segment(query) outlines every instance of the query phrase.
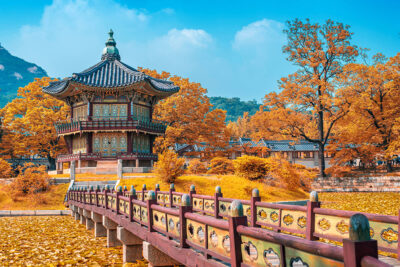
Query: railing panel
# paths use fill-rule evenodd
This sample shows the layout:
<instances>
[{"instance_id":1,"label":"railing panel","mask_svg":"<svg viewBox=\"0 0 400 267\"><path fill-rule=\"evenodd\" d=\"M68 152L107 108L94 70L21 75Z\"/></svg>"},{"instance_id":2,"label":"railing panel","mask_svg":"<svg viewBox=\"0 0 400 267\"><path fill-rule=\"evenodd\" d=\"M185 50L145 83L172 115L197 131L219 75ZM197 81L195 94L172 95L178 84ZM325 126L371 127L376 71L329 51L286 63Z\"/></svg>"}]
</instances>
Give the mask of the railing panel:
<instances>
[{"instance_id":1,"label":"railing panel","mask_svg":"<svg viewBox=\"0 0 400 267\"><path fill-rule=\"evenodd\" d=\"M129 212L129 201L123 200L124 199L119 199L119 211L124 214L129 216L130 215Z\"/></svg>"},{"instance_id":2,"label":"railing panel","mask_svg":"<svg viewBox=\"0 0 400 267\"><path fill-rule=\"evenodd\" d=\"M153 210L153 222L154 226L159 228L160 229L165 232L167 232L167 226L166 221L167 223L166 213L161 212L159 211Z\"/></svg>"},{"instance_id":3,"label":"railing panel","mask_svg":"<svg viewBox=\"0 0 400 267\"><path fill-rule=\"evenodd\" d=\"M219 215L224 217L228 216L229 209L231 202L225 201L219 201Z\"/></svg>"},{"instance_id":4,"label":"railing panel","mask_svg":"<svg viewBox=\"0 0 400 267\"><path fill-rule=\"evenodd\" d=\"M281 259L282 259L281 252L281 245L261 240L248 236L242 235L241 238L242 242L241 247L242 259L244 263L250 266L266 266L277 267L282 266Z\"/></svg>"},{"instance_id":5,"label":"railing panel","mask_svg":"<svg viewBox=\"0 0 400 267\"><path fill-rule=\"evenodd\" d=\"M349 238L349 218L345 217L327 215L317 214L315 216L315 236L316 236L336 241L340 241L344 238ZM370 234L371 238L378 241L378 248L381 250L391 252L397 252L398 240L398 224L373 221L370 220Z\"/></svg>"},{"instance_id":6,"label":"railing panel","mask_svg":"<svg viewBox=\"0 0 400 267\"><path fill-rule=\"evenodd\" d=\"M133 204L133 217L136 221L140 222L141 220L141 206L137 205L138 204Z\"/></svg>"},{"instance_id":7,"label":"railing panel","mask_svg":"<svg viewBox=\"0 0 400 267\"><path fill-rule=\"evenodd\" d=\"M180 220L178 216L170 215L172 214L167 214L168 229L168 233L170 233L175 236L178 237L180 237Z\"/></svg>"},{"instance_id":8,"label":"railing panel","mask_svg":"<svg viewBox=\"0 0 400 267\"><path fill-rule=\"evenodd\" d=\"M201 223L188 219L187 222L187 239L191 242L201 247L205 248L205 233L206 225L202 223Z\"/></svg>"},{"instance_id":9,"label":"railing panel","mask_svg":"<svg viewBox=\"0 0 400 267\"><path fill-rule=\"evenodd\" d=\"M204 202L204 209L202 209L206 212L210 213L214 213L215 207L215 201L213 200L209 200L205 199Z\"/></svg>"},{"instance_id":10,"label":"railing panel","mask_svg":"<svg viewBox=\"0 0 400 267\"><path fill-rule=\"evenodd\" d=\"M196 210L204 210L204 200L202 198L198 198L194 197L193 200L193 208Z\"/></svg>"},{"instance_id":11,"label":"railing panel","mask_svg":"<svg viewBox=\"0 0 400 267\"><path fill-rule=\"evenodd\" d=\"M286 266L303 266L336 267L340 267L344 266L344 263L342 262L331 259L321 256L309 253L303 251L288 247L285 247L285 256Z\"/></svg>"},{"instance_id":12,"label":"railing panel","mask_svg":"<svg viewBox=\"0 0 400 267\"><path fill-rule=\"evenodd\" d=\"M257 218L256 223L260 225L265 225L279 227L280 213L279 209L275 209L262 207L256 207L257 214Z\"/></svg>"},{"instance_id":13,"label":"railing panel","mask_svg":"<svg viewBox=\"0 0 400 267\"><path fill-rule=\"evenodd\" d=\"M179 206L180 204L181 206L182 196L178 195L173 195L173 205Z\"/></svg>"},{"instance_id":14,"label":"railing panel","mask_svg":"<svg viewBox=\"0 0 400 267\"><path fill-rule=\"evenodd\" d=\"M207 226L208 240L208 250L225 257L230 257L230 242L229 231L211 226Z\"/></svg>"},{"instance_id":15,"label":"railing panel","mask_svg":"<svg viewBox=\"0 0 400 267\"><path fill-rule=\"evenodd\" d=\"M306 217L306 212L289 210L282 210L281 213L281 227L286 231L297 233L301 233L303 232L305 233L307 218Z\"/></svg>"}]
</instances>

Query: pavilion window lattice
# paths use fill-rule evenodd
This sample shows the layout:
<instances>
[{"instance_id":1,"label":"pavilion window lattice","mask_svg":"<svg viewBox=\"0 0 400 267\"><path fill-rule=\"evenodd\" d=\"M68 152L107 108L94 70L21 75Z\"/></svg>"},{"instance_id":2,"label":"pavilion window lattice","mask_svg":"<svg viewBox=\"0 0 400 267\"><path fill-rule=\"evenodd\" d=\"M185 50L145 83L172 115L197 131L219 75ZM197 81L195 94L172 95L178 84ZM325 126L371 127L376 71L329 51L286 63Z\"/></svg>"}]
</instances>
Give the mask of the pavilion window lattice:
<instances>
[{"instance_id":1,"label":"pavilion window lattice","mask_svg":"<svg viewBox=\"0 0 400 267\"><path fill-rule=\"evenodd\" d=\"M116 156L118 152L125 153L127 152L127 138L125 133L98 133L94 135L93 142L93 151L96 153L101 153L101 155L106 157L109 156Z\"/></svg>"},{"instance_id":2,"label":"pavilion window lattice","mask_svg":"<svg viewBox=\"0 0 400 267\"><path fill-rule=\"evenodd\" d=\"M81 105L83 106L75 107L73 109L73 120L76 121L82 121L87 119L88 113L88 109L87 105Z\"/></svg>"},{"instance_id":3,"label":"pavilion window lattice","mask_svg":"<svg viewBox=\"0 0 400 267\"><path fill-rule=\"evenodd\" d=\"M150 119L150 108L145 106L134 104L132 104L132 117L134 120L149 121Z\"/></svg>"},{"instance_id":4,"label":"pavilion window lattice","mask_svg":"<svg viewBox=\"0 0 400 267\"><path fill-rule=\"evenodd\" d=\"M93 120L126 120L127 118L127 104L94 104L93 111Z\"/></svg>"},{"instance_id":5,"label":"pavilion window lattice","mask_svg":"<svg viewBox=\"0 0 400 267\"><path fill-rule=\"evenodd\" d=\"M86 137L84 136L74 136L72 146L73 151L74 155L76 153L82 152L80 153L86 153Z\"/></svg>"},{"instance_id":6,"label":"pavilion window lattice","mask_svg":"<svg viewBox=\"0 0 400 267\"><path fill-rule=\"evenodd\" d=\"M132 144L133 146L132 151L138 153L151 153L150 148L150 136L146 135L133 135Z\"/></svg>"}]
</instances>

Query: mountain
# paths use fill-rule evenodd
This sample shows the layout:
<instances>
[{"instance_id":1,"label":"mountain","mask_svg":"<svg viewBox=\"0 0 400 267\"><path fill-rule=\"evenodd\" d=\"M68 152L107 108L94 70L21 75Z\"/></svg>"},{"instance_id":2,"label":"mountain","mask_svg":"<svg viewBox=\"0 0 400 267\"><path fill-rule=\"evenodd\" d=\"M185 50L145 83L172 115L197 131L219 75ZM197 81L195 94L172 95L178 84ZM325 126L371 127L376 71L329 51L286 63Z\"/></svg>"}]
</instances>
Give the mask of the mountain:
<instances>
[{"instance_id":1,"label":"mountain","mask_svg":"<svg viewBox=\"0 0 400 267\"><path fill-rule=\"evenodd\" d=\"M11 100L16 97L17 93L19 87L23 87L34 80L34 78L39 78L47 75L46 71L41 68L35 64L27 62L24 60L15 56L11 55L5 48L0 45L0 108L4 107Z\"/></svg>"},{"instance_id":2,"label":"mountain","mask_svg":"<svg viewBox=\"0 0 400 267\"><path fill-rule=\"evenodd\" d=\"M218 108L227 111L226 116L226 122L232 121L236 121L239 117L243 115L244 112L248 112L250 116L253 115L259 110L260 104L255 100L247 101L243 101L239 99L241 98L235 97L231 98L219 97L210 97L210 102L213 106L213 110Z\"/></svg>"}]
</instances>

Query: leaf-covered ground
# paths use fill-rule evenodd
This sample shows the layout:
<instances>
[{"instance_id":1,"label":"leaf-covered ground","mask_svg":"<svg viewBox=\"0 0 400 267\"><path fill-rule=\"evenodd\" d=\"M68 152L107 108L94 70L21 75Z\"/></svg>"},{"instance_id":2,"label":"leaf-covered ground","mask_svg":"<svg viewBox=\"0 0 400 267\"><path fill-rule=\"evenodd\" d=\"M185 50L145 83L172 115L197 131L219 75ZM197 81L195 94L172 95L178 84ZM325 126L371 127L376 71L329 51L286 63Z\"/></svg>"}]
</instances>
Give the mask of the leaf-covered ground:
<instances>
[{"instance_id":1,"label":"leaf-covered ground","mask_svg":"<svg viewBox=\"0 0 400 267\"><path fill-rule=\"evenodd\" d=\"M358 193L323 193L319 194L319 198L322 203L322 207L326 208L343 210L358 211L363 212L380 214L387 215L398 215L399 211L400 203L400 193L388 192L360 192Z\"/></svg>"},{"instance_id":2,"label":"leaf-covered ground","mask_svg":"<svg viewBox=\"0 0 400 267\"><path fill-rule=\"evenodd\" d=\"M95 238L93 232L86 230L85 226L78 223L70 216L51 216L47 217L4 217L0 218L0 266L74 266L78 265L83 266L122 266L122 247L110 248L106 248L106 238ZM145 266L143 262L132 266Z\"/></svg>"}]
</instances>

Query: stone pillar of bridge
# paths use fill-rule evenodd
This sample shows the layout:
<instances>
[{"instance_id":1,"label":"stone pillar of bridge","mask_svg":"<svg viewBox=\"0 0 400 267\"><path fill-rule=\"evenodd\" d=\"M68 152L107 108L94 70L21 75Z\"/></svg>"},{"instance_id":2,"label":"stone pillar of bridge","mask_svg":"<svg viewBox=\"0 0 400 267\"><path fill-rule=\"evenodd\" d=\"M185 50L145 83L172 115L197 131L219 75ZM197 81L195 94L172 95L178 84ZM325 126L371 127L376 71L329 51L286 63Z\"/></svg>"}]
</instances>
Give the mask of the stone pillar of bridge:
<instances>
[{"instance_id":1,"label":"stone pillar of bridge","mask_svg":"<svg viewBox=\"0 0 400 267\"><path fill-rule=\"evenodd\" d=\"M107 217L105 216L103 216L103 226L106 228L107 232L107 247L111 247L120 246L121 244L121 243L117 238L117 226L119 225Z\"/></svg>"},{"instance_id":2,"label":"stone pillar of bridge","mask_svg":"<svg viewBox=\"0 0 400 267\"><path fill-rule=\"evenodd\" d=\"M89 230L93 229L94 225L93 220L91 218L91 211L87 210L84 209L83 212L83 216L85 217L86 221L86 229Z\"/></svg>"},{"instance_id":3,"label":"stone pillar of bridge","mask_svg":"<svg viewBox=\"0 0 400 267\"><path fill-rule=\"evenodd\" d=\"M117 175L119 179L122 179L123 175L123 168L122 159L118 159L117 162Z\"/></svg>"},{"instance_id":4,"label":"stone pillar of bridge","mask_svg":"<svg viewBox=\"0 0 400 267\"><path fill-rule=\"evenodd\" d=\"M79 208L77 206L73 206L73 208L75 220L78 220L76 221L80 220Z\"/></svg>"},{"instance_id":5,"label":"stone pillar of bridge","mask_svg":"<svg viewBox=\"0 0 400 267\"><path fill-rule=\"evenodd\" d=\"M70 180L75 180L75 173L76 165L76 161L71 161L70 166Z\"/></svg>"},{"instance_id":6,"label":"stone pillar of bridge","mask_svg":"<svg viewBox=\"0 0 400 267\"><path fill-rule=\"evenodd\" d=\"M103 237L107 236L106 228L103 225L103 216L99 214L92 211L91 214L91 219L93 220L94 224L94 231L95 237Z\"/></svg>"},{"instance_id":7,"label":"stone pillar of bridge","mask_svg":"<svg viewBox=\"0 0 400 267\"><path fill-rule=\"evenodd\" d=\"M86 225L86 219L84 215L83 214L84 209L82 208L78 208L78 212L80 216L80 223L84 225Z\"/></svg>"},{"instance_id":8,"label":"stone pillar of bridge","mask_svg":"<svg viewBox=\"0 0 400 267\"><path fill-rule=\"evenodd\" d=\"M145 241L143 241L143 257L149 262L148 265L149 267L162 266L170 266L181 265L180 263L176 261L166 254L162 252L155 247L153 246L149 243Z\"/></svg>"},{"instance_id":9,"label":"stone pillar of bridge","mask_svg":"<svg viewBox=\"0 0 400 267\"><path fill-rule=\"evenodd\" d=\"M117 230L117 239L120 240L123 245L123 263L130 263L134 262L143 258L142 253L142 240L124 228L118 225Z\"/></svg>"}]
</instances>

